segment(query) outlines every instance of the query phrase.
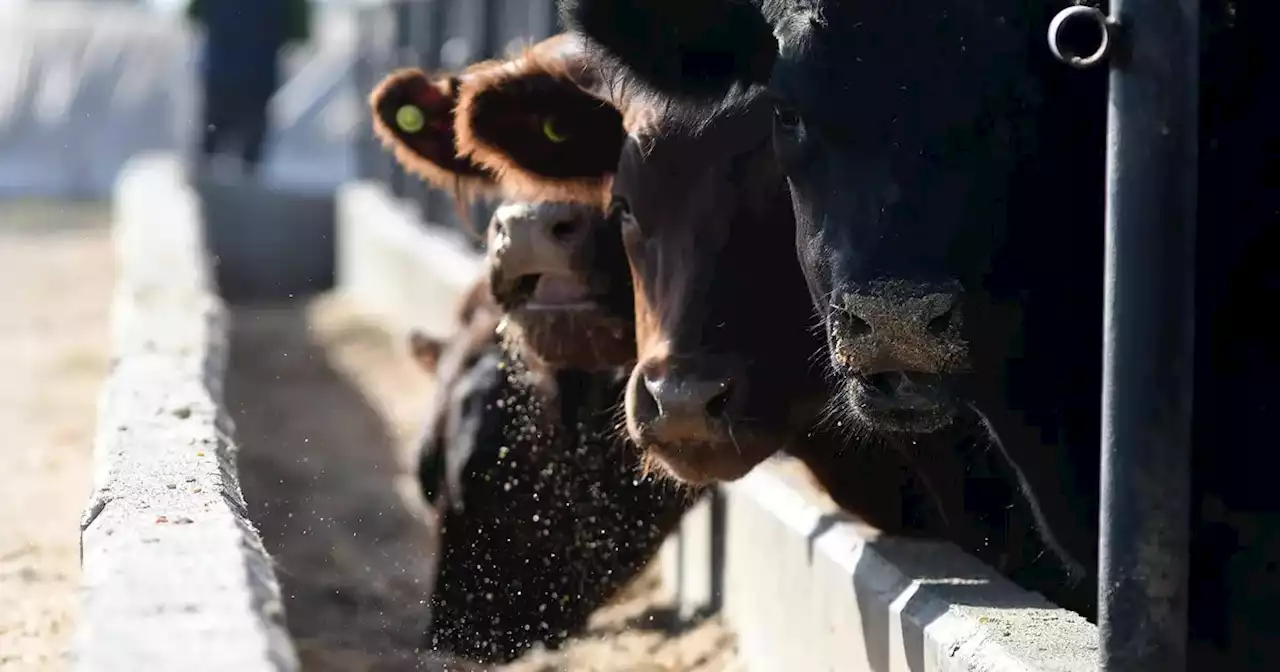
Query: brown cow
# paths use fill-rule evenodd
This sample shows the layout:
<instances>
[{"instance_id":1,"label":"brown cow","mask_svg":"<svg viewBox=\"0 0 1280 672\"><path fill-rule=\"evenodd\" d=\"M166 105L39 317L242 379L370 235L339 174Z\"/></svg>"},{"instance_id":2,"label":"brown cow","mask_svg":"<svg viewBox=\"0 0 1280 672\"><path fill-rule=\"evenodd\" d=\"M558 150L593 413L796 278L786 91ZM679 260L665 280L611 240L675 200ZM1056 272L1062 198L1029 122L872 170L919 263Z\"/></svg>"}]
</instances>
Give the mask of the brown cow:
<instances>
[{"instance_id":1,"label":"brown cow","mask_svg":"<svg viewBox=\"0 0 1280 672\"><path fill-rule=\"evenodd\" d=\"M652 124L652 111L611 105L592 68L571 38L560 36L554 53L540 58L513 60L507 67L490 69L483 80L461 86L458 98L457 131L459 152L510 180L513 192L533 198L548 194L610 209L610 217L621 226L634 286L638 361L627 389L627 430L632 439L679 480L698 484L738 478L772 454L796 432L796 417L807 417L826 400L826 388L819 371L809 365L809 356L823 345L803 327L812 321L809 307L778 299L806 291L799 273L777 273L780 249L795 243L784 225L791 205L767 149L768 126L760 111L749 111L697 136L662 136ZM568 155L578 166L548 173L544 152L558 143L521 143L512 141L510 116L552 122L565 139L592 150ZM744 133L758 135L760 151L736 152ZM645 231L626 210L644 208ZM729 235L740 227L756 235ZM745 179L758 189L739 189ZM771 314L759 314L759 305L768 305ZM689 214L701 219L690 227Z\"/></svg>"},{"instance_id":2,"label":"brown cow","mask_svg":"<svg viewBox=\"0 0 1280 672\"><path fill-rule=\"evenodd\" d=\"M604 225L600 207L571 202L526 199L504 201L489 224L486 257L491 295L506 314L507 335L520 342L530 364L598 370L629 362L634 356L630 291L615 227ZM375 132L405 169L465 200L481 197L499 198L512 191L504 188L513 178L489 170L468 159L456 157L454 111L462 84L485 76L486 71L504 67L501 62L486 62L473 65L460 74L432 78L417 69L402 69L387 76L370 96ZM552 126L538 127L536 120L528 131L545 139ZM555 41L539 44L541 50L555 50ZM578 149L568 140L561 149L570 153ZM543 163L554 167L554 156L546 156Z\"/></svg>"},{"instance_id":3,"label":"brown cow","mask_svg":"<svg viewBox=\"0 0 1280 672\"><path fill-rule=\"evenodd\" d=\"M488 272L463 303L460 317L467 328L446 346L422 335L411 337L411 347L423 365L437 372L437 394L423 436L418 475L425 494L444 511L443 543L436 589L431 599L433 624L424 644L485 661L508 660L539 640L552 647L583 628L590 613L613 595L645 566L693 498L670 484L640 475L640 457L619 439L614 414L634 352L630 285L617 227L607 225L597 205L506 200L489 225ZM457 87L487 66L480 64L455 77L433 79L415 70L392 74L372 96L378 134L393 147L400 162L439 186L451 186L464 197L503 195L493 174L453 155L453 106ZM506 324L504 343L494 334L498 323ZM530 130L547 136L538 124Z\"/></svg>"}]
</instances>

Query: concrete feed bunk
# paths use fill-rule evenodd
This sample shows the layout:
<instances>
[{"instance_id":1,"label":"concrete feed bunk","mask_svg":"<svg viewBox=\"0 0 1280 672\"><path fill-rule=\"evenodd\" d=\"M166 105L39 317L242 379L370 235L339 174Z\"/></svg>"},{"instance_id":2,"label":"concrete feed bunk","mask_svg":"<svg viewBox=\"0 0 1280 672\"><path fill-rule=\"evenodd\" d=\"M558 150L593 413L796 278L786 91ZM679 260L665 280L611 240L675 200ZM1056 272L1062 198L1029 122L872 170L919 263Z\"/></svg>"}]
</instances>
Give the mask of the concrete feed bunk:
<instances>
[{"instance_id":1,"label":"concrete feed bunk","mask_svg":"<svg viewBox=\"0 0 1280 672\"><path fill-rule=\"evenodd\" d=\"M227 358L225 310L213 292L195 196L181 181L177 161L149 157L126 168L115 191L113 235L119 268L113 313L114 366L101 393L94 449L94 489L82 522L82 615L72 652L74 670L130 672L145 669L285 671L298 669L297 658L283 624L284 612L271 563L248 516L238 479L230 422L222 401L222 384Z\"/></svg>"},{"instance_id":2,"label":"concrete feed bunk","mask_svg":"<svg viewBox=\"0 0 1280 672\"><path fill-rule=\"evenodd\" d=\"M412 476L412 443L430 382L409 360L402 341L411 327L442 336L454 329L452 306L481 266L460 235L430 230L375 184L348 184L336 195L337 293L314 300L226 309L213 293L199 205L174 160L152 157L135 161L121 178L116 195L115 231L121 267L114 312L117 362L101 397L95 486L82 533L85 613L73 647L76 670L470 669L468 665L414 652L426 617L422 606L434 581L435 515L422 503ZM798 479L788 460L774 460L695 508L664 548L654 571L594 617L589 633L555 652L533 651L504 670L574 669L777 670L1092 670L1096 664L1096 631L1082 619L1029 594L950 546L877 539Z\"/></svg>"}]
</instances>

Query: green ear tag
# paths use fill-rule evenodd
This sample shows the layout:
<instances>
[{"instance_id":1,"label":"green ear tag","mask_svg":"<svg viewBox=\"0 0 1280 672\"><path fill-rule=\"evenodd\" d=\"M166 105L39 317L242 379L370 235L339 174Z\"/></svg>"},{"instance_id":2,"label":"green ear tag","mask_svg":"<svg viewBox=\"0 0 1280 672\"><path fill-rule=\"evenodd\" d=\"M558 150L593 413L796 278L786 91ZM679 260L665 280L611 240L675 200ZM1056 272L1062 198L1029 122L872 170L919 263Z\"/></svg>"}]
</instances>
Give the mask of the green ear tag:
<instances>
[{"instance_id":1,"label":"green ear tag","mask_svg":"<svg viewBox=\"0 0 1280 672\"><path fill-rule=\"evenodd\" d=\"M557 133L554 127L554 118L548 117L542 122L542 130L545 137L553 143L559 143L564 142L567 138Z\"/></svg>"},{"instance_id":2,"label":"green ear tag","mask_svg":"<svg viewBox=\"0 0 1280 672\"><path fill-rule=\"evenodd\" d=\"M396 111L395 119L398 127L403 131L409 133L416 133L424 128L425 122L421 109L413 105L404 105Z\"/></svg>"}]
</instances>

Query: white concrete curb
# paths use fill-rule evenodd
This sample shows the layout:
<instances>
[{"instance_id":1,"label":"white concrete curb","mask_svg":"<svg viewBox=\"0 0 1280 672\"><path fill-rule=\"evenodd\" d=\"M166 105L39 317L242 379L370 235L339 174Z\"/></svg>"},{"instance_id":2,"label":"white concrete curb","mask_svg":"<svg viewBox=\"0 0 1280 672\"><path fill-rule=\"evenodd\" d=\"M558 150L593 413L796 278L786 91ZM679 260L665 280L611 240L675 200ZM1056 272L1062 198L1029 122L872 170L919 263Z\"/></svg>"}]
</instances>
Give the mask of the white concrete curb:
<instances>
[{"instance_id":1,"label":"white concrete curb","mask_svg":"<svg viewBox=\"0 0 1280 672\"><path fill-rule=\"evenodd\" d=\"M237 475L231 422L222 404L222 383L227 357L226 315L213 290L197 203L175 159L146 156L129 163L115 187L113 234L118 262L118 281L113 309L114 365L101 393L94 449L94 490L82 522L82 612L70 655L76 672L134 672L169 670L223 672L292 671L298 669L297 657L284 626L284 612L271 562L247 514Z\"/></svg>"},{"instance_id":2,"label":"white concrete curb","mask_svg":"<svg viewBox=\"0 0 1280 672\"><path fill-rule=\"evenodd\" d=\"M762 465L745 478L719 490L724 514L717 516L706 499L686 515L679 532L664 545L661 557L665 585L684 614L719 607L737 633L743 661L751 671L998 672L1052 671L1091 672L1097 665L1097 629L1084 619L1018 587L952 545L873 538L796 473L788 457ZM413 211L372 183L356 183L340 189L338 197L338 286L396 328L419 327L443 336L454 328L452 308L479 268L477 257L457 237L422 227Z\"/></svg>"},{"instance_id":3,"label":"white concrete curb","mask_svg":"<svg viewBox=\"0 0 1280 672\"><path fill-rule=\"evenodd\" d=\"M800 477L794 459L781 456L722 489L725 513L719 530L714 529L710 502L703 501L684 519L679 533L662 549L666 583L684 613L711 607L715 583L724 586L720 609L738 634L742 657L750 670L762 672L785 669L893 672L993 672L1052 671L1091 672L1097 668L1097 630L1085 619L1015 585L953 545L884 538L853 520ZM712 562L717 554L724 559L718 568Z\"/></svg>"}]
</instances>

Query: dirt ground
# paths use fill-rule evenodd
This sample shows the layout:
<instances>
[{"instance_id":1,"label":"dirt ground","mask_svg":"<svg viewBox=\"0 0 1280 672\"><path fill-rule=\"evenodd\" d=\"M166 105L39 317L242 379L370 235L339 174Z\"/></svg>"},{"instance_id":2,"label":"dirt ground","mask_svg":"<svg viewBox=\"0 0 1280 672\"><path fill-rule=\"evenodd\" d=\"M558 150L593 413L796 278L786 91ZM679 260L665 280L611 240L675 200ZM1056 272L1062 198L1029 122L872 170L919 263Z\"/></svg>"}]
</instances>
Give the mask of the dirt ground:
<instances>
[{"instance_id":1,"label":"dirt ground","mask_svg":"<svg viewBox=\"0 0 1280 672\"><path fill-rule=\"evenodd\" d=\"M109 364L108 318L114 271L107 227L109 212L106 204L0 203L0 326L0 425L5 441L0 447L0 671L50 672L67 668L63 656L75 622L79 573L79 518L91 486L91 448L97 392Z\"/></svg>"},{"instance_id":2,"label":"dirt ground","mask_svg":"<svg viewBox=\"0 0 1280 672\"><path fill-rule=\"evenodd\" d=\"M305 305L236 308L231 367L225 394L236 422L245 492L269 548L277 560L287 602L289 623L308 672L480 669L413 654L423 627L424 598L434 575L429 559L435 544L432 515L421 503L409 468L420 415L430 392L430 379L411 364L403 344L334 297L326 295ZM715 618L698 624L677 624L657 602L652 571L612 605L598 611L589 634L556 652L535 651L501 669L517 672L669 671L710 672L737 670L734 637Z\"/></svg>"}]
</instances>

